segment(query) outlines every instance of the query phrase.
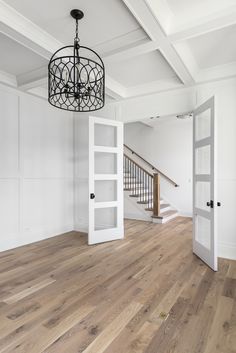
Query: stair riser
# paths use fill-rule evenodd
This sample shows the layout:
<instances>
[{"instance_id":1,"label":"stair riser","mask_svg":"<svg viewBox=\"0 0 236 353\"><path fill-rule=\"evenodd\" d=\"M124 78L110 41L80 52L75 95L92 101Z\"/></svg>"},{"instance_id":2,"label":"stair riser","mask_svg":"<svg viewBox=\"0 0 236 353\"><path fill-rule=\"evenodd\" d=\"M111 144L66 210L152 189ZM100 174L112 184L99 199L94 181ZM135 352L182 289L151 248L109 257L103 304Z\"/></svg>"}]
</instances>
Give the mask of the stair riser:
<instances>
[{"instance_id":1,"label":"stair riser","mask_svg":"<svg viewBox=\"0 0 236 353\"><path fill-rule=\"evenodd\" d=\"M160 209L160 214L164 213L164 212L174 209L170 206L169 206L167 207L166 207L162 209Z\"/></svg>"},{"instance_id":2,"label":"stair riser","mask_svg":"<svg viewBox=\"0 0 236 353\"><path fill-rule=\"evenodd\" d=\"M175 218L178 217L178 212L176 212L176 213L168 217L163 218L163 222L161 223L166 223Z\"/></svg>"}]
</instances>

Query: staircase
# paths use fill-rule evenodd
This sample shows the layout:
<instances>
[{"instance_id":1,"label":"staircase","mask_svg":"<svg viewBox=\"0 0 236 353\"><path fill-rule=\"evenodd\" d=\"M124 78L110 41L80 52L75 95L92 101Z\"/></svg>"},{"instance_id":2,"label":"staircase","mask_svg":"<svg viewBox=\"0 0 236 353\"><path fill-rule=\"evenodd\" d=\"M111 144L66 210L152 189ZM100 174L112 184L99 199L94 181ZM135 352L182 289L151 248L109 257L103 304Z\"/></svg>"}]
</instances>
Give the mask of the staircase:
<instances>
[{"instance_id":1,"label":"staircase","mask_svg":"<svg viewBox=\"0 0 236 353\"><path fill-rule=\"evenodd\" d=\"M124 158L124 191L128 197L138 205L140 211L144 213L146 220L151 220L156 223L165 223L177 217L178 215L178 211L174 209L171 205L162 198L160 192L160 178L163 177L175 187L179 186L172 180L148 162L142 157L126 145L124 145L125 149Z\"/></svg>"}]
</instances>

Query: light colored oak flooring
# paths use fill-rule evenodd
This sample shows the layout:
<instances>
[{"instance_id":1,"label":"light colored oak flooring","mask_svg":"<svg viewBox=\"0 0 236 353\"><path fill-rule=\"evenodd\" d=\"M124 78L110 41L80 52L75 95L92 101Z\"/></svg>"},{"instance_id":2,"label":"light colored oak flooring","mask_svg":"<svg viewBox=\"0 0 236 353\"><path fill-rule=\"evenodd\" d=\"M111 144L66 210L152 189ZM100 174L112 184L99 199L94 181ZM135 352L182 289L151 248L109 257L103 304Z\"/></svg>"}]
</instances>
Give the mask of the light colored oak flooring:
<instances>
[{"instance_id":1,"label":"light colored oak flooring","mask_svg":"<svg viewBox=\"0 0 236 353\"><path fill-rule=\"evenodd\" d=\"M173 221L164 225L129 220L125 221L126 235L125 240L88 247L86 243L86 236L75 232L67 234L0 254L0 352L9 353L81 353L236 353L236 262L221 259L218 274L212 271L191 253L191 220L179 217Z\"/></svg>"}]
</instances>

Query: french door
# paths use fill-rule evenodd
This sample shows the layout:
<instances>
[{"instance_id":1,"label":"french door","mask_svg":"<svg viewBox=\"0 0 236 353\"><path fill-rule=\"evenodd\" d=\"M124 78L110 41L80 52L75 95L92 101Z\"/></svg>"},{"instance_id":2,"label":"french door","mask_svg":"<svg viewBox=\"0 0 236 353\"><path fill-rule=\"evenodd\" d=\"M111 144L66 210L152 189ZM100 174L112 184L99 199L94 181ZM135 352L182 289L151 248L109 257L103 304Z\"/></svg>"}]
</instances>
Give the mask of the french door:
<instances>
[{"instance_id":1,"label":"french door","mask_svg":"<svg viewBox=\"0 0 236 353\"><path fill-rule=\"evenodd\" d=\"M193 252L215 271L217 271L218 266L217 259L217 236L216 221L217 205L218 205L216 197L216 178L215 155L215 98L213 97L200 106L194 111L193 120Z\"/></svg>"},{"instance_id":2,"label":"french door","mask_svg":"<svg viewBox=\"0 0 236 353\"><path fill-rule=\"evenodd\" d=\"M89 244L95 244L124 238L123 209L123 123L112 120L90 117L89 120L89 229L88 238Z\"/></svg>"}]
</instances>

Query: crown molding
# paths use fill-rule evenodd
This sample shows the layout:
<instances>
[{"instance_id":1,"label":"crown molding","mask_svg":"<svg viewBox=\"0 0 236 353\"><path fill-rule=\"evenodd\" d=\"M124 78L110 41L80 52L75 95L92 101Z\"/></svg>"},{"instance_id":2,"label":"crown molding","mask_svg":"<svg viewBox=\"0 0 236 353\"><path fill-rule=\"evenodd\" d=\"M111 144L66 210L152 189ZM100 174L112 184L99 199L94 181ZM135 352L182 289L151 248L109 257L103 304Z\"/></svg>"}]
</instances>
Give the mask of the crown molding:
<instances>
[{"instance_id":1,"label":"crown molding","mask_svg":"<svg viewBox=\"0 0 236 353\"><path fill-rule=\"evenodd\" d=\"M0 82L9 86L16 87L17 87L17 81L16 76L13 75L6 72L0 70Z\"/></svg>"}]
</instances>

